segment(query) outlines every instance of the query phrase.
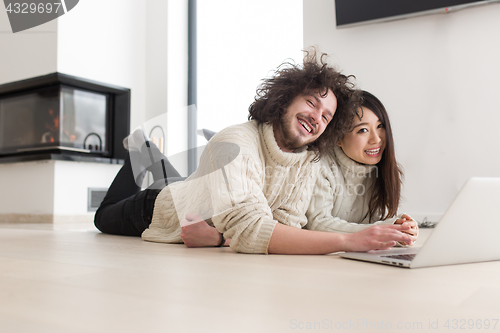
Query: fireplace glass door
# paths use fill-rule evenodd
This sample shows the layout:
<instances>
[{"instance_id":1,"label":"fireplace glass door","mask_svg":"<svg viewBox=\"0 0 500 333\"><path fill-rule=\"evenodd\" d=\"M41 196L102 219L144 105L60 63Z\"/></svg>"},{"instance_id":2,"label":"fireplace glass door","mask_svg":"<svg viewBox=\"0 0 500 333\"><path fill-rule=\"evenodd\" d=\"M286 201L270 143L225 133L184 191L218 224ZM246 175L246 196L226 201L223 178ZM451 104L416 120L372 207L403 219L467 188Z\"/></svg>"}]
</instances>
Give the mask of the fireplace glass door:
<instances>
[{"instance_id":1,"label":"fireplace glass door","mask_svg":"<svg viewBox=\"0 0 500 333\"><path fill-rule=\"evenodd\" d=\"M109 95L102 93L98 93L63 85L59 85L21 93L9 96L3 96L0 100L0 154L10 154L57 149L85 153L98 153L105 156L108 152L107 127L109 104Z\"/></svg>"}]
</instances>

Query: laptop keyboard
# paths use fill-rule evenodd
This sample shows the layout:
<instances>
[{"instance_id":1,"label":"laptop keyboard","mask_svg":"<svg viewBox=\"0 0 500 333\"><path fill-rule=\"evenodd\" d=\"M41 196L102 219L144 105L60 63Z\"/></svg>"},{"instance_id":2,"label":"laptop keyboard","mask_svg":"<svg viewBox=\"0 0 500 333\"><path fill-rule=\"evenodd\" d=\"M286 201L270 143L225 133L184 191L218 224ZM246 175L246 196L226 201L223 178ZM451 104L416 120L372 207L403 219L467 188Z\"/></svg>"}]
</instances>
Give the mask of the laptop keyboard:
<instances>
[{"instance_id":1,"label":"laptop keyboard","mask_svg":"<svg viewBox=\"0 0 500 333\"><path fill-rule=\"evenodd\" d=\"M415 253L413 254L403 254L393 255L381 256L383 257L397 259L406 260L410 261L413 260L416 254Z\"/></svg>"}]
</instances>

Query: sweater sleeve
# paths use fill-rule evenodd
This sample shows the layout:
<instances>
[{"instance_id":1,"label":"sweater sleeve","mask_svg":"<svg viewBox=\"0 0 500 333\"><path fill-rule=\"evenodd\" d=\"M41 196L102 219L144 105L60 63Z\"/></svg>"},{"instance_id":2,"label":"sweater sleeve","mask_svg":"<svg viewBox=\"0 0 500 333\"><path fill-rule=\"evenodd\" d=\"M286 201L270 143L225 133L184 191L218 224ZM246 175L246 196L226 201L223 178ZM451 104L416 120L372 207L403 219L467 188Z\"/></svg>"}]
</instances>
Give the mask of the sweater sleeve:
<instances>
[{"instance_id":1,"label":"sweater sleeve","mask_svg":"<svg viewBox=\"0 0 500 333\"><path fill-rule=\"evenodd\" d=\"M212 222L219 232L223 233L226 239L231 238L230 246L234 251L245 253L262 253L266 254L272 233L277 222L273 219L273 215L263 191L264 174L261 167L253 156L243 147L236 158L230 164L224 161L225 150L223 145L218 145L213 141L210 150L202 159L200 165L210 166L212 171L207 174L205 181L206 187L210 193L212 212Z\"/></svg>"},{"instance_id":2,"label":"sweater sleeve","mask_svg":"<svg viewBox=\"0 0 500 333\"><path fill-rule=\"evenodd\" d=\"M385 220L378 221L372 224L362 223L364 221L348 221L332 215L335 200L338 199L334 189L336 183L334 175L324 167L316 182L309 207L306 214L308 221L305 227L306 229L311 230L331 232L352 233L360 231L375 225L381 225L392 224L396 221L397 217L392 218Z\"/></svg>"}]
</instances>

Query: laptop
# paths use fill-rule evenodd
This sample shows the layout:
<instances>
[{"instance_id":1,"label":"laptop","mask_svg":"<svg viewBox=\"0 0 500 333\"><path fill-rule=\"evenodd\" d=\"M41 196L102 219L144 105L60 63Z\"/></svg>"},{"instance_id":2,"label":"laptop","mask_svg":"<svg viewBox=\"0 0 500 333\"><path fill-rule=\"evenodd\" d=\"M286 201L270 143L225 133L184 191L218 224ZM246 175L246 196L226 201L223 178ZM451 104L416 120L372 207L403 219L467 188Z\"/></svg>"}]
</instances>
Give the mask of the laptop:
<instances>
[{"instance_id":1,"label":"laptop","mask_svg":"<svg viewBox=\"0 0 500 333\"><path fill-rule=\"evenodd\" d=\"M397 248L386 250L363 252L348 252L338 254L344 258L353 259L409 268L416 268L490 261L500 260L500 178L471 178L464 186L424 244L420 247Z\"/></svg>"}]
</instances>

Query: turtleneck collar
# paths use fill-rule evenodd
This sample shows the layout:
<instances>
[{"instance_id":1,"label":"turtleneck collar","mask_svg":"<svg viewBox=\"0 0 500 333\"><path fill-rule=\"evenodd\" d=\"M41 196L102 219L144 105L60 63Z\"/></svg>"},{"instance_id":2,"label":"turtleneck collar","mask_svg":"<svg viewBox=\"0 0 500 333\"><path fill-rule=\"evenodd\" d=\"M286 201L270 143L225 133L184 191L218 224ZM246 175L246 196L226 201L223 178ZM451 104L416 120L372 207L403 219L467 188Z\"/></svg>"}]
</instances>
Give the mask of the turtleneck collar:
<instances>
[{"instance_id":1,"label":"turtleneck collar","mask_svg":"<svg viewBox=\"0 0 500 333\"><path fill-rule=\"evenodd\" d=\"M307 151L307 147L303 147L296 152L291 153L287 152L283 152L277 143L275 138L272 124L260 123L259 126L259 132L263 140L265 150L267 155L276 163L280 165L293 165L306 159L309 160L314 158L314 153Z\"/></svg>"},{"instance_id":2,"label":"turtleneck collar","mask_svg":"<svg viewBox=\"0 0 500 333\"><path fill-rule=\"evenodd\" d=\"M378 167L375 165L369 165L361 164L353 160L347 156L344 152L341 147L336 146L334 149L334 153L339 164L344 172L348 172L359 178L364 178L374 170Z\"/></svg>"}]
</instances>

